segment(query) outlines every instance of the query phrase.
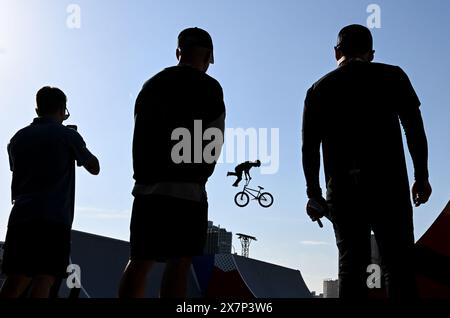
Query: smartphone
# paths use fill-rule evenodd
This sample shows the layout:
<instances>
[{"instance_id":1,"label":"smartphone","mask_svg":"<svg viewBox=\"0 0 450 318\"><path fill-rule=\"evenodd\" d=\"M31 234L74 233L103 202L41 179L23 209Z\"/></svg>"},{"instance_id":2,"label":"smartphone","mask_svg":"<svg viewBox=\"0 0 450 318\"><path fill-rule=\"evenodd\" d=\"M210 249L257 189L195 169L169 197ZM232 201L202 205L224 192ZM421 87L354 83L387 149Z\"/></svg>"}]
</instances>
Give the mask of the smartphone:
<instances>
[{"instance_id":1,"label":"smartphone","mask_svg":"<svg viewBox=\"0 0 450 318\"><path fill-rule=\"evenodd\" d=\"M310 199L308 202L308 208L312 209L318 212L323 215L325 214L325 208L318 202L316 200ZM320 228L323 228L323 224L319 218L315 219L313 219L313 222L317 222Z\"/></svg>"}]
</instances>

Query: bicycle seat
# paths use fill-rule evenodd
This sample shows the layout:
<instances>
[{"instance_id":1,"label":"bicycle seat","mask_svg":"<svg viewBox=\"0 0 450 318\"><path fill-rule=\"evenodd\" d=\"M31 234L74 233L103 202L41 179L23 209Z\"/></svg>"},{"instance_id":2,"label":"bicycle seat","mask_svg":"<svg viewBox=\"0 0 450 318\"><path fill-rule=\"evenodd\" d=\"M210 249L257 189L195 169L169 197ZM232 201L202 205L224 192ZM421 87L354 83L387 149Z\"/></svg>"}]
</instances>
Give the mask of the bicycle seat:
<instances>
[{"instance_id":1,"label":"bicycle seat","mask_svg":"<svg viewBox=\"0 0 450 318\"><path fill-rule=\"evenodd\" d=\"M257 187L261 190L264 190L264 188L260 186Z\"/></svg>"}]
</instances>

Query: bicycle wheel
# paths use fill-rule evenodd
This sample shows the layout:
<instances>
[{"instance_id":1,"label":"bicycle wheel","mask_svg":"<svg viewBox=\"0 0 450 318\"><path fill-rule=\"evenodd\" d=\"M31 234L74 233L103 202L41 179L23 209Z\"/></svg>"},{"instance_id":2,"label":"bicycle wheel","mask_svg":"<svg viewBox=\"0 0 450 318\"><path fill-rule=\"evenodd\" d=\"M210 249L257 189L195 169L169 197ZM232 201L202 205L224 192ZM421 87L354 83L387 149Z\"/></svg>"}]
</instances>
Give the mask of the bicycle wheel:
<instances>
[{"instance_id":1,"label":"bicycle wheel","mask_svg":"<svg viewBox=\"0 0 450 318\"><path fill-rule=\"evenodd\" d=\"M258 201L261 206L265 208L269 208L273 203L274 200L272 195L270 193L266 192L264 193L263 193L259 196Z\"/></svg>"},{"instance_id":2,"label":"bicycle wheel","mask_svg":"<svg viewBox=\"0 0 450 318\"><path fill-rule=\"evenodd\" d=\"M249 201L249 197L247 193L243 192L240 192L236 194L234 200L236 205L240 207L244 207L248 205Z\"/></svg>"}]
</instances>

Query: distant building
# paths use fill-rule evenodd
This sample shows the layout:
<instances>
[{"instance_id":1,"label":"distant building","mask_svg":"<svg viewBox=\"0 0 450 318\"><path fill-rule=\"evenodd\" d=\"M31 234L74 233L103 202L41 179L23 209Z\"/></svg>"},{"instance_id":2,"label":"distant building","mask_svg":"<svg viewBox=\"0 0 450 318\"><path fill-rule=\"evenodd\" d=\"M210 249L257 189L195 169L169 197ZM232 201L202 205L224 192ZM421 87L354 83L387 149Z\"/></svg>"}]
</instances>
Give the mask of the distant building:
<instances>
[{"instance_id":1,"label":"distant building","mask_svg":"<svg viewBox=\"0 0 450 318\"><path fill-rule=\"evenodd\" d=\"M205 255L226 254L231 254L232 246L232 232L229 232L225 229L218 226L213 225L213 221L208 221L207 239L204 251Z\"/></svg>"},{"instance_id":2,"label":"distant building","mask_svg":"<svg viewBox=\"0 0 450 318\"><path fill-rule=\"evenodd\" d=\"M312 291L311 293L311 297L314 298L323 298L323 294L322 293L318 294L317 295L316 291Z\"/></svg>"},{"instance_id":3,"label":"distant building","mask_svg":"<svg viewBox=\"0 0 450 318\"><path fill-rule=\"evenodd\" d=\"M339 298L339 281L337 280L327 279L329 280L324 280L323 285L323 298Z\"/></svg>"},{"instance_id":4,"label":"distant building","mask_svg":"<svg viewBox=\"0 0 450 318\"><path fill-rule=\"evenodd\" d=\"M372 234L371 237L371 265L375 264L379 266L379 271L380 275L378 279L375 280L377 281L373 281L373 283L378 282L375 284L379 284L383 289L385 287L385 283L383 278L383 274L381 266L381 256L380 254L378 245L374 234ZM373 273L373 269L370 269L368 273L370 274Z\"/></svg>"},{"instance_id":5,"label":"distant building","mask_svg":"<svg viewBox=\"0 0 450 318\"><path fill-rule=\"evenodd\" d=\"M371 239L371 263L374 264L381 265L381 259L379 250L375 237L376 236L372 234Z\"/></svg>"}]
</instances>

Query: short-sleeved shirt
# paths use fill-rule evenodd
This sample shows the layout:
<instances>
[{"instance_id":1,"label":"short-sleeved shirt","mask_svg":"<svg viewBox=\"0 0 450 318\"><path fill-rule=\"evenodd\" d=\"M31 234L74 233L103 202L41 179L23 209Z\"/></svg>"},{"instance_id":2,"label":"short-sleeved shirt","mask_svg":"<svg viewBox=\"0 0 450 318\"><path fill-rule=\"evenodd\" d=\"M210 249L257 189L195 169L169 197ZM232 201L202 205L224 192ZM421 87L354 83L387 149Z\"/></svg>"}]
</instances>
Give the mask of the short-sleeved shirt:
<instances>
[{"instance_id":1,"label":"short-sleeved shirt","mask_svg":"<svg viewBox=\"0 0 450 318\"><path fill-rule=\"evenodd\" d=\"M225 114L225 108L222 89L218 81L207 74L187 65L167 68L157 74L145 83L136 101L135 110L135 126L133 142L133 157L134 177L136 184L133 194L142 194L167 192L167 183L173 189L175 183L178 190L168 192L187 192L186 185L200 189L198 193L204 192L204 186L214 170L216 162L205 162L202 157L200 161L196 160L197 155L195 151L198 143L201 152L210 141L202 139L206 128L216 128L223 130ZM189 162L175 163L172 157L172 149L181 141L173 139L173 132L178 128L184 128L188 130L193 139ZM165 190L149 191L156 186ZM201 121L201 127L196 127L195 123ZM198 137L202 140L193 140Z\"/></svg>"},{"instance_id":2,"label":"short-sleeved shirt","mask_svg":"<svg viewBox=\"0 0 450 318\"><path fill-rule=\"evenodd\" d=\"M305 103L303 126L303 147L305 172L310 196L320 195L318 180L313 174L309 175L309 170L314 171L319 162L315 154L311 156L310 148L322 144L324 166L328 195L337 194L359 174L365 190L371 193L376 190L409 200L409 186L399 117L405 116L409 113L415 112L421 104L407 76L400 67L384 64L352 61L329 73L313 85L308 92ZM426 173L426 162L424 162L423 174Z\"/></svg>"},{"instance_id":3,"label":"short-sleeved shirt","mask_svg":"<svg viewBox=\"0 0 450 318\"><path fill-rule=\"evenodd\" d=\"M93 157L80 134L75 130L58 123L52 119L43 117L34 119L33 123L17 132L11 140L8 146L8 151L11 170L13 174L11 187L13 206L9 220L9 226L27 222L40 221L48 222L71 226L73 221L74 211L75 185L75 160L80 167Z\"/></svg>"}]
</instances>

